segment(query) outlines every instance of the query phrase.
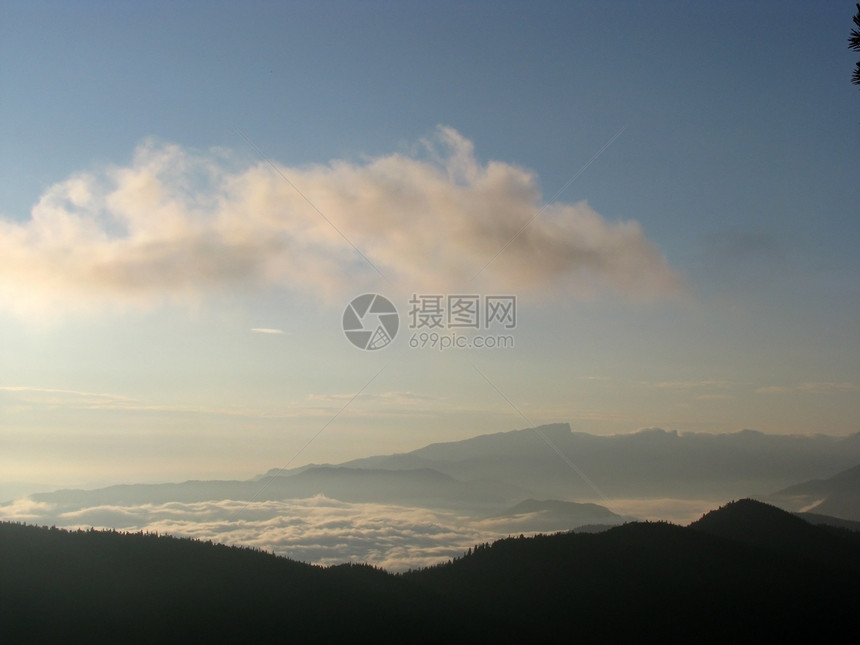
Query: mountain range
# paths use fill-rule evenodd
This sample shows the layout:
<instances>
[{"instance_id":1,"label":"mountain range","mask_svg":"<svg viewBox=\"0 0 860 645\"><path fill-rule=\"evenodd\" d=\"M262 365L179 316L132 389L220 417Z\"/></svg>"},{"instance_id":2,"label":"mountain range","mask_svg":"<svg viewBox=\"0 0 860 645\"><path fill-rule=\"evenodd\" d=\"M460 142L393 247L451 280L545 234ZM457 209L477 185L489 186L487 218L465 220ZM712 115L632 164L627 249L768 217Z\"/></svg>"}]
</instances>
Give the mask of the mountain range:
<instances>
[{"instance_id":1,"label":"mountain range","mask_svg":"<svg viewBox=\"0 0 860 645\"><path fill-rule=\"evenodd\" d=\"M308 562L369 562L398 571L451 557L474 540L561 530L600 531L639 518L670 519L683 524L723 500L754 497L799 515L814 523L849 526L859 519L860 434L845 437L768 435L751 431L719 435L689 434L652 429L630 434L603 437L572 432L566 423L479 436L464 441L435 444L407 453L369 457L338 464L309 465L289 470L277 469L247 480L115 485L92 490L68 489L38 493L0 505L0 519L66 527L94 527L167 532L233 544L249 544Z\"/></svg>"},{"instance_id":2,"label":"mountain range","mask_svg":"<svg viewBox=\"0 0 860 645\"><path fill-rule=\"evenodd\" d=\"M540 532L555 532L575 529L580 530L602 530L636 519L617 514L598 504L569 502L554 500L543 500L527 499L490 518L495 526L509 534Z\"/></svg>"},{"instance_id":3,"label":"mountain range","mask_svg":"<svg viewBox=\"0 0 860 645\"><path fill-rule=\"evenodd\" d=\"M568 423L556 423L527 429L483 435L460 441L432 444L411 452L352 460L340 465L349 468L396 470L432 469L464 482L491 482L522 491L530 497L575 500L621 497L677 497L681 490L686 497L727 498L769 493L797 482L846 469L860 463L860 433L842 437L823 435L773 435L750 430L724 434L684 433L659 429L646 429L634 433L603 436L572 431Z\"/></svg>"},{"instance_id":4,"label":"mountain range","mask_svg":"<svg viewBox=\"0 0 860 645\"><path fill-rule=\"evenodd\" d=\"M427 642L445 640L555 641L561 638L594 641L772 642L779 640L845 640L854 636L860 600L860 533L809 524L788 513L760 502L745 499L725 505L686 527L661 522L629 523L598 533L558 533L480 543L449 562L396 575L364 565L312 566L259 551L153 534L87 530L67 531L0 522L0 639L4 642L67 641L107 642L200 641L212 642L304 640Z\"/></svg>"},{"instance_id":5,"label":"mountain range","mask_svg":"<svg viewBox=\"0 0 860 645\"><path fill-rule=\"evenodd\" d=\"M764 499L783 508L815 515L825 515L852 521L860 521L860 464L825 479L815 479L790 486L768 496Z\"/></svg>"},{"instance_id":6,"label":"mountain range","mask_svg":"<svg viewBox=\"0 0 860 645\"><path fill-rule=\"evenodd\" d=\"M486 512L498 511L527 499L554 499L574 502L588 500L604 504L611 498L673 498L722 499L749 496L763 497L784 488L781 499L812 500L827 483L809 483L804 490L790 491L786 487L860 465L860 433L844 437L825 436L770 435L748 430L727 434L680 433L654 429L623 435L600 436L572 432L568 424L552 424L534 428L483 435L461 441L433 444L411 452L362 458L335 465L311 465L289 470L274 469L254 479L237 481L191 481L180 483L112 486L90 491L66 490L31 495L35 501L82 506L137 503L192 502L223 499L244 500L269 500L308 497L317 494L349 502L378 502ZM820 512L850 503L835 497ZM858 469L851 479L856 484Z\"/></svg>"}]
</instances>

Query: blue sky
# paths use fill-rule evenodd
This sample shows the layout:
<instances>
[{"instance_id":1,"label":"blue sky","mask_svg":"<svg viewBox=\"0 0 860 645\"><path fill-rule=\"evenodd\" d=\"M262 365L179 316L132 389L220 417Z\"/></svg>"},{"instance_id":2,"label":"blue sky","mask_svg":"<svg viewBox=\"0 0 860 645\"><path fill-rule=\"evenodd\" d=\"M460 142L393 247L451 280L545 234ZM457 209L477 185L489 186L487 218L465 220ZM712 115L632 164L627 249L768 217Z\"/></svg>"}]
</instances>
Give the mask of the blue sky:
<instances>
[{"instance_id":1,"label":"blue sky","mask_svg":"<svg viewBox=\"0 0 860 645\"><path fill-rule=\"evenodd\" d=\"M854 3L380 3L27 3L3 3L0 27L0 427L0 459L5 478L65 484L251 475L277 466L340 460L546 422L569 421L575 430L610 434L654 426L692 432L732 432L746 427L769 432L847 434L860 430L860 219L860 91L849 82L856 55L846 49ZM408 299L413 294L516 294L519 311L513 349L441 351L409 348ZM367 291L386 294L401 312L401 330L389 347L368 353L350 346L339 325L349 299Z\"/></svg>"}]
</instances>

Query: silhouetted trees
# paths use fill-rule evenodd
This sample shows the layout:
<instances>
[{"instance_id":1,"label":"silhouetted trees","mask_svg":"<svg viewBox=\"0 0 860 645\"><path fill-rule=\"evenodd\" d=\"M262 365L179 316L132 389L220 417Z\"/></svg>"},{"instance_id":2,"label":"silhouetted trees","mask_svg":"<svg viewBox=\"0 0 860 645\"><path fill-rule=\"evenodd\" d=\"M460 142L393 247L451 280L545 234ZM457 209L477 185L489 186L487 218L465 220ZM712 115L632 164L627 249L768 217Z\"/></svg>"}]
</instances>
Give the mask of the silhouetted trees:
<instances>
[{"instance_id":1,"label":"silhouetted trees","mask_svg":"<svg viewBox=\"0 0 860 645\"><path fill-rule=\"evenodd\" d=\"M815 641L837 640L854 630L860 602L860 534L813 526L775 508L745 500L714 511L687 528L663 522L633 522L598 533L564 533L511 538L473 545L463 556L446 563L397 575L363 563L323 567L297 562L261 551L162 535L93 530L70 531L0 522L0 642L282 642L286 640L336 642L535 642L565 639L589 642L648 640L655 642L771 642L798 638Z\"/></svg>"},{"instance_id":2,"label":"silhouetted trees","mask_svg":"<svg viewBox=\"0 0 860 645\"><path fill-rule=\"evenodd\" d=\"M860 52L860 2L857 5L857 12L853 19L855 27L852 30L849 39L849 48L854 51ZM856 64L852 77L852 82L857 85L860 85L860 60Z\"/></svg>"}]
</instances>

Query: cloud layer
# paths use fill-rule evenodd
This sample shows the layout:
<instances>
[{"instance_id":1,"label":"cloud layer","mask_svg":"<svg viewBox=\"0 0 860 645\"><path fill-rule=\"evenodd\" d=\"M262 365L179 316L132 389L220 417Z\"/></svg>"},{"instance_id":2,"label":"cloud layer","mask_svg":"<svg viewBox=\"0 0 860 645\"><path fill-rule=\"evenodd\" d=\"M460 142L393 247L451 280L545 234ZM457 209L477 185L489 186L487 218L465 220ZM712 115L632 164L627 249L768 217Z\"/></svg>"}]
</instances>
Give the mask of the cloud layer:
<instances>
[{"instance_id":1,"label":"cloud layer","mask_svg":"<svg viewBox=\"0 0 860 645\"><path fill-rule=\"evenodd\" d=\"M636 221L608 222L585 203L544 205L534 174L505 162L477 162L472 143L450 128L440 127L421 155L392 154L360 163L336 160L327 165L288 167L267 161L243 167L222 149L201 153L150 140L139 146L130 165L77 174L48 188L25 221L0 219L0 305L21 312L99 305L146 306L167 300L196 301L213 290L261 288L277 285L326 297L351 293L365 285L379 284L380 276L406 291L464 287L503 290L557 290L584 297L609 289L634 298L652 298L678 293L679 280Z\"/></svg>"},{"instance_id":2,"label":"cloud layer","mask_svg":"<svg viewBox=\"0 0 860 645\"><path fill-rule=\"evenodd\" d=\"M320 496L306 499L257 502L221 501L130 506L103 506L80 509L65 509L24 498L0 507L0 519L71 528L80 527L114 528L131 531L142 530L257 547L298 560L326 565L348 562L366 562L392 570L400 570L433 564L462 554L470 545L507 535L468 518L445 512L380 504L350 504Z\"/></svg>"},{"instance_id":3,"label":"cloud layer","mask_svg":"<svg viewBox=\"0 0 860 645\"><path fill-rule=\"evenodd\" d=\"M306 562L328 565L350 562L366 562L394 571L428 566L460 555L472 545L522 533L551 532L572 528L537 514L501 517L475 517L451 511L375 503L348 503L318 495L311 498L252 502L225 500L191 503L176 502L136 505L108 505L82 508L35 501L27 497L0 505L0 520L72 528L111 528L128 531L149 531L255 547ZM716 505L713 501L663 500L618 500L619 507L648 519L662 518L687 523Z\"/></svg>"}]
</instances>

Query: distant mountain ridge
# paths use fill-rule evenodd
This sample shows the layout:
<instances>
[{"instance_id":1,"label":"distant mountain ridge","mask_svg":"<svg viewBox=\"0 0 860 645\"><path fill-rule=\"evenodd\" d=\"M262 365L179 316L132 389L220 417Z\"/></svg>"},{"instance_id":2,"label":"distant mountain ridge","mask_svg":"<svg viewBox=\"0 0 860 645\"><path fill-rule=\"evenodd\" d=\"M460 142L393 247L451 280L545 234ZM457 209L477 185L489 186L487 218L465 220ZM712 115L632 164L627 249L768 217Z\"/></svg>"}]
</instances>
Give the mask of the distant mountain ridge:
<instances>
[{"instance_id":1,"label":"distant mountain ridge","mask_svg":"<svg viewBox=\"0 0 860 645\"><path fill-rule=\"evenodd\" d=\"M371 502L461 510L481 514L497 512L530 498L572 502L593 501L604 502L609 498L669 498L712 499L762 496L800 481L816 478L860 463L860 433L846 437L769 435L748 430L729 434L676 433L653 428L626 435L601 436L572 432L569 424L558 423L521 430L482 435L461 441L432 444L408 453L368 457L334 465L314 465L288 470L274 469L261 477L243 481L191 481L180 483L111 486L91 491L65 490L31 495L32 500L71 507L222 500L259 501L305 498L320 494L346 502ZM848 519L855 517L843 509L854 497L842 502L839 513L827 511L839 501L834 497L829 505L815 511Z\"/></svg>"},{"instance_id":2,"label":"distant mountain ridge","mask_svg":"<svg viewBox=\"0 0 860 645\"><path fill-rule=\"evenodd\" d=\"M554 532L578 529L582 527L597 527L606 528L635 520L635 518L618 515L604 506L591 503L579 503L554 500L543 500L527 499L501 513L491 516L494 526L505 529L510 534L538 532Z\"/></svg>"},{"instance_id":3,"label":"distant mountain ridge","mask_svg":"<svg viewBox=\"0 0 860 645\"><path fill-rule=\"evenodd\" d=\"M623 521L624 517L608 511L605 507L591 503L582 503L566 502L555 500L543 500L527 499L511 508L502 515L509 516L542 512L549 512L565 514L582 514L602 520L614 520Z\"/></svg>"},{"instance_id":4,"label":"distant mountain ridge","mask_svg":"<svg viewBox=\"0 0 860 645\"><path fill-rule=\"evenodd\" d=\"M815 479L787 487L766 497L765 500L788 510L803 511L809 513L830 516L852 521L860 521L860 464L825 479Z\"/></svg>"},{"instance_id":5,"label":"distant mountain ridge","mask_svg":"<svg viewBox=\"0 0 860 645\"><path fill-rule=\"evenodd\" d=\"M679 491L690 497L732 498L767 493L799 481L860 464L860 433L845 437L788 435L770 435L750 430L727 434L681 433L652 428L629 434L603 436L572 432L568 423L557 423L522 430L482 435L461 441L432 444L411 452L352 460L341 465L355 468L392 469L430 468L463 481L490 481L503 482L529 492L531 497L567 500L598 499L602 494L611 497L677 497ZM585 481L565 459L585 474L598 490Z\"/></svg>"},{"instance_id":6,"label":"distant mountain ridge","mask_svg":"<svg viewBox=\"0 0 860 645\"><path fill-rule=\"evenodd\" d=\"M814 525L832 526L838 528L843 528L860 533L860 521L853 521L815 513L799 512L795 512L794 515Z\"/></svg>"},{"instance_id":7,"label":"distant mountain ridge","mask_svg":"<svg viewBox=\"0 0 860 645\"><path fill-rule=\"evenodd\" d=\"M65 489L49 493L39 493L29 496L35 501L77 506L89 506L139 504L156 504L177 501L187 503L228 499L242 501L254 499L260 501L310 497L320 494L347 502L381 502L437 505L472 503L476 504L501 503L520 492L508 486L489 486L458 481L450 476L429 468L409 470L361 469L338 466L319 466L294 472L288 472L276 477L267 476L259 479L242 481L193 481L161 484L117 485L93 490Z\"/></svg>"}]
</instances>

